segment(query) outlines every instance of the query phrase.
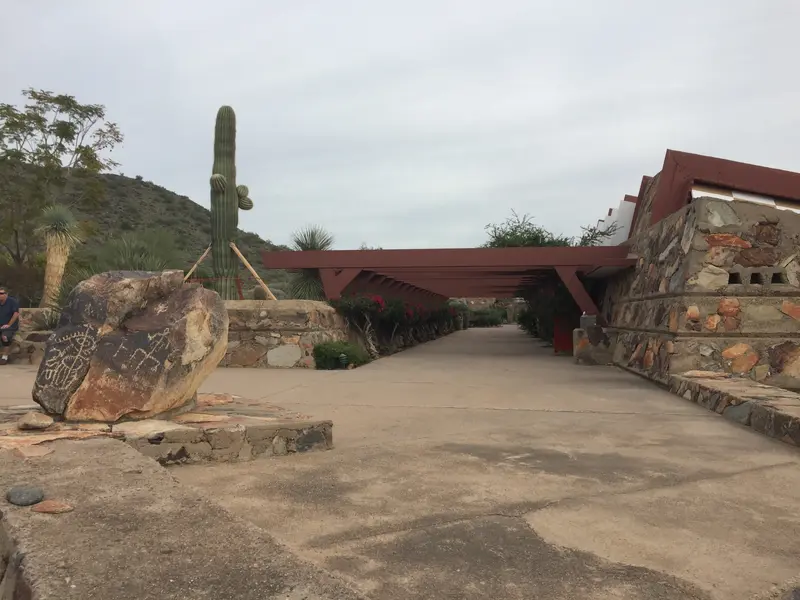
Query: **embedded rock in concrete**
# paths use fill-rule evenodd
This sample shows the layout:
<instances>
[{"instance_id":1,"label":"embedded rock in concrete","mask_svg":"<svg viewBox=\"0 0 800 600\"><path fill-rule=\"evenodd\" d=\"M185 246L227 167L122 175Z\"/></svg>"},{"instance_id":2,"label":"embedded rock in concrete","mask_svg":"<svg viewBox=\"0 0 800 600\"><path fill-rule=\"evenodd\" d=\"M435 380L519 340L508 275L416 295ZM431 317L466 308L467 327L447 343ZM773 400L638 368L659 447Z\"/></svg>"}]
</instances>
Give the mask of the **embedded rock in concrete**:
<instances>
[{"instance_id":1,"label":"embedded rock in concrete","mask_svg":"<svg viewBox=\"0 0 800 600\"><path fill-rule=\"evenodd\" d=\"M754 248L744 249L738 254L734 260L735 263L745 267L761 267L772 266L778 261L780 254L776 248L765 248Z\"/></svg>"},{"instance_id":2,"label":"embedded rock in concrete","mask_svg":"<svg viewBox=\"0 0 800 600\"><path fill-rule=\"evenodd\" d=\"M718 290L728 285L728 272L722 268L711 265L705 265L698 274L690 279L687 283L692 286L702 289L713 290Z\"/></svg>"},{"instance_id":3,"label":"embedded rock in concrete","mask_svg":"<svg viewBox=\"0 0 800 600\"><path fill-rule=\"evenodd\" d=\"M298 361L302 358L302 351L300 347L296 345L283 345L272 349L267 352L267 361L269 366L274 367L294 367Z\"/></svg>"},{"instance_id":4,"label":"embedded rock in concrete","mask_svg":"<svg viewBox=\"0 0 800 600\"><path fill-rule=\"evenodd\" d=\"M38 503L42 501L44 497L44 493L39 487L23 485L13 487L6 493L6 500L10 503L17 506L30 506Z\"/></svg>"},{"instance_id":5,"label":"embedded rock in concrete","mask_svg":"<svg viewBox=\"0 0 800 600\"><path fill-rule=\"evenodd\" d=\"M759 223L754 228L754 234L755 238L759 243L774 246L778 246L780 243L780 229L775 223Z\"/></svg>"},{"instance_id":6,"label":"embedded rock in concrete","mask_svg":"<svg viewBox=\"0 0 800 600\"><path fill-rule=\"evenodd\" d=\"M727 297L720 300L717 313L726 317L736 317L740 311L740 301L736 298Z\"/></svg>"},{"instance_id":7,"label":"embedded rock in concrete","mask_svg":"<svg viewBox=\"0 0 800 600\"><path fill-rule=\"evenodd\" d=\"M227 347L228 319L224 303L216 293L195 285L184 285L182 271L159 272L110 272L94 276L78 285L71 293L56 330L48 342L33 390L33 397L48 413L62 415L69 420L114 422L120 419L143 419L180 408L192 402L199 386L224 356Z\"/></svg>"},{"instance_id":8,"label":"embedded rock in concrete","mask_svg":"<svg viewBox=\"0 0 800 600\"><path fill-rule=\"evenodd\" d=\"M796 320L800 320L800 304L796 304L787 300L782 303L780 311Z\"/></svg>"},{"instance_id":9,"label":"embedded rock in concrete","mask_svg":"<svg viewBox=\"0 0 800 600\"><path fill-rule=\"evenodd\" d=\"M38 503L32 508L33 512L48 514L62 514L71 512L75 509L72 505L56 500L45 500Z\"/></svg>"},{"instance_id":10,"label":"embedded rock in concrete","mask_svg":"<svg viewBox=\"0 0 800 600\"><path fill-rule=\"evenodd\" d=\"M709 246L719 246L737 248L751 248L752 244L749 242L733 234L723 233L713 234L705 236L705 239Z\"/></svg>"},{"instance_id":11,"label":"embedded rock in concrete","mask_svg":"<svg viewBox=\"0 0 800 600\"><path fill-rule=\"evenodd\" d=\"M708 223L715 227L723 227L731 225L738 225L742 222L728 202L716 201L710 201L706 203L706 218Z\"/></svg>"}]
</instances>

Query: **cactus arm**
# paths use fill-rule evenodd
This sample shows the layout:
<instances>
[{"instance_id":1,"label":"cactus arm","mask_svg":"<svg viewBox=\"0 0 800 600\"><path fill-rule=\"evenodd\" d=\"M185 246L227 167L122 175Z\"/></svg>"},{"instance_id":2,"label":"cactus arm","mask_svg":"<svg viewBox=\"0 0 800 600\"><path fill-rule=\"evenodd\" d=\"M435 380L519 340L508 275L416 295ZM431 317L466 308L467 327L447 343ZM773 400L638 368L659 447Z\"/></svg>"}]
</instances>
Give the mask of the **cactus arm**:
<instances>
[{"instance_id":1,"label":"cactus arm","mask_svg":"<svg viewBox=\"0 0 800 600\"><path fill-rule=\"evenodd\" d=\"M227 185L227 181L224 175L216 173L211 176L210 180L210 184L213 191L222 193L225 192Z\"/></svg>"},{"instance_id":2,"label":"cactus arm","mask_svg":"<svg viewBox=\"0 0 800 600\"><path fill-rule=\"evenodd\" d=\"M241 210L251 210L254 205L253 201L248 197L249 191L248 187L244 185L237 186L238 206Z\"/></svg>"}]
</instances>

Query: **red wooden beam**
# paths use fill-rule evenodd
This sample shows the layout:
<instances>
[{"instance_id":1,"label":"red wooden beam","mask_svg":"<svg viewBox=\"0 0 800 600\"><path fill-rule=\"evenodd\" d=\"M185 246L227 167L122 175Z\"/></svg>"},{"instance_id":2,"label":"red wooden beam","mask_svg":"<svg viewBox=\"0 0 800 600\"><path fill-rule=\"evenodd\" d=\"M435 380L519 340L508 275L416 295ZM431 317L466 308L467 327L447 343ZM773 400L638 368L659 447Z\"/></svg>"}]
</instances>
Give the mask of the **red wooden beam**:
<instances>
[{"instance_id":1,"label":"red wooden beam","mask_svg":"<svg viewBox=\"0 0 800 600\"><path fill-rule=\"evenodd\" d=\"M368 270L378 270L394 268L440 267L447 270L452 267L471 268L515 267L527 268L588 265L597 266L630 266L635 262L627 257L628 248L621 246L599 247L475 248L459 249L427 249L362 251L354 250L332 251L306 251L262 252L264 266L271 269L331 268L336 269L354 268Z\"/></svg>"},{"instance_id":2,"label":"red wooden beam","mask_svg":"<svg viewBox=\"0 0 800 600\"><path fill-rule=\"evenodd\" d=\"M359 275L362 269L352 268L347 269L320 269L320 278L322 282L326 298L330 300L335 300L341 298L342 291Z\"/></svg>"},{"instance_id":3,"label":"red wooden beam","mask_svg":"<svg viewBox=\"0 0 800 600\"><path fill-rule=\"evenodd\" d=\"M569 291L579 308L588 315L595 315L601 319L601 314L590 295L589 295L574 268L564 267L557 267L556 270L562 281Z\"/></svg>"},{"instance_id":4,"label":"red wooden beam","mask_svg":"<svg viewBox=\"0 0 800 600\"><path fill-rule=\"evenodd\" d=\"M793 172L706 156L675 151L667 150L651 207L651 226L687 205L691 200L691 186L696 183L790 200L800 200L800 173Z\"/></svg>"}]
</instances>

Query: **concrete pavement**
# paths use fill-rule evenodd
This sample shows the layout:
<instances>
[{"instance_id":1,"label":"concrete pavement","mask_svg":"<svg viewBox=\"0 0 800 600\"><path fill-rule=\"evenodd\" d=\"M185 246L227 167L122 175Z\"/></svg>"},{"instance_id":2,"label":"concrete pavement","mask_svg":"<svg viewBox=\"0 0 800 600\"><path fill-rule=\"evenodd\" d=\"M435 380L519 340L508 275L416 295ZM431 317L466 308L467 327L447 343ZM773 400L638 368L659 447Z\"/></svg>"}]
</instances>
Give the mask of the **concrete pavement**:
<instances>
[{"instance_id":1,"label":"concrete pavement","mask_svg":"<svg viewBox=\"0 0 800 600\"><path fill-rule=\"evenodd\" d=\"M800 574L800 457L796 449L759 435L615 368L576 366L512 327L460 332L352 371L337 372L219 369L208 380L203 391L230 392L334 421L334 451L246 463L174 467L172 474L271 534L298 554L345 578L373 599L452 598L569 599L748 599ZM0 403L28 402L33 372L29 367L0 367Z\"/></svg>"},{"instance_id":2,"label":"concrete pavement","mask_svg":"<svg viewBox=\"0 0 800 600\"><path fill-rule=\"evenodd\" d=\"M800 574L800 457L796 450L747 430L630 374L613 368L577 366L511 327L461 332L349 372L270 372L218 370L208 381L207 389L257 397L287 408L334 420L334 452L234 465L194 466L173 470L180 480L196 485L228 508L264 528L301 555L352 581L375 599L450 598L682 598L746 599Z\"/></svg>"}]
</instances>

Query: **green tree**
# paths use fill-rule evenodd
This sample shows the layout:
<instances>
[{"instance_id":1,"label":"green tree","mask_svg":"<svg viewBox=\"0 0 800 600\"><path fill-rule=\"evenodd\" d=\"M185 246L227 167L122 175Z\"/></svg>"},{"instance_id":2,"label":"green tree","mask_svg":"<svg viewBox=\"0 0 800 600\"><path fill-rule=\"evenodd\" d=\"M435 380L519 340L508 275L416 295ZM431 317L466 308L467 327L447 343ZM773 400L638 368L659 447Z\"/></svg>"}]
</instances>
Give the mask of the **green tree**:
<instances>
[{"instance_id":1,"label":"green tree","mask_svg":"<svg viewBox=\"0 0 800 600\"><path fill-rule=\"evenodd\" d=\"M532 217L527 214L520 216L512 209L512 216L498 224L490 224L485 227L490 239L482 246L490 248L528 247L579 246L597 246L610 237L619 229L615 223L603 229L597 226L581 227L581 235L576 237L556 235L533 222ZM526 301L527 307L518 320L521 327L529 333L534 333L545 341L552 342L554 331L554 322L557 317L572 318L578 309L570 293L555 274L539 280L535 286L517 291Z\"/></svg>"},{"instance_id":2,"label":"green tree","mask_svg":"<svg viewBox=\"0 0 800 600\"><path fill-rule=\"evenodd\" d=\"M489 224L485 228L489 237L488 241L484 243L483 247L492 248L519 247L587 246L596 246L613 235L619 229L615 222L605 229L595 226L581 227L581 235L577 237L570 237L562 235L556 235L534 222L531 216L527 214L520 216L512 209L512 215L503 222L498 224Z\"/></svg>"},{"instance_id":3,"label":"green tree","mask_svg":"<svg viewBox=\"0 0 800 600\"><path fill-rule=\"evenodd\" d=\"M0 247L8 253L15 264L22 265L42 246L35 232L37 220L45 208L57 202L69 183L78 178L88 179L82 187L83 192L76 202L87 205L95 205L102 197L104 192L102 184L94 175L116 167L117 163L106 156L124 139L117 125L106 120L105 106L97 104L81 104L74 97L30 88L22 92L26 102L22 107L0 102L0 214L4 215L0 222Z\"/></svg>"},{"instance_id":4,"label":"green tree","mask_svg":"<svg viewBox=\"0 0 800 600\"><path fill-rule=\"evenodd\" d=\"M45 209L40 219L36 232L45 240L46 248L46 263L44 279L44 288L40 304L41 308L52 307L58 300L59 294L70 253L76 244L80 243L83 238L81 226L67 207L62 205L51 205Z\"/></svg>"},{"instance_id":5,"label":"green tree","mask_svg":"<svg viewBox=\"0 0 800 600\"><path fill-rule=\"evenodd\" d=\"M293 275L290 284L290 294L293 298L315 300L324 300L325 296L318 269L304 269ZM292 248L297 251L327 251L333 248L334 236L320 226L312 225L292 234Z\"/></svg>"}]
</instances>

